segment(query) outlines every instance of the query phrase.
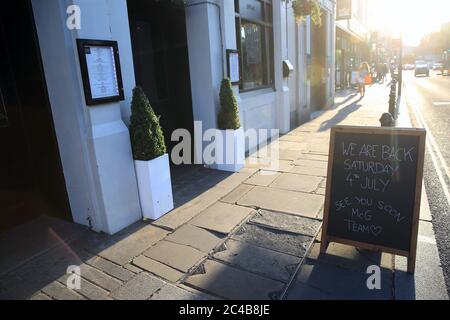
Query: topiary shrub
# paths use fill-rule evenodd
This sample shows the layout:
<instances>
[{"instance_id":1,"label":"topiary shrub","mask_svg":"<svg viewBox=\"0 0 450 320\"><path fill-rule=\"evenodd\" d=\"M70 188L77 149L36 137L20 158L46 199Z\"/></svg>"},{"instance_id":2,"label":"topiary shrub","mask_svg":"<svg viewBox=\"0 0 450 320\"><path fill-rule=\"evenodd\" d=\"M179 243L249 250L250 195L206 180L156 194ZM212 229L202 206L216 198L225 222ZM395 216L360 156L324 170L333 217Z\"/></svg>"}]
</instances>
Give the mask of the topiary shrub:
<instances>
[{"instance_id":1,"label":"topiary shrub","mask_svg":"<svg viewBox=\"0 0 450 320\"><path fill-rule=\"evenodd\" d=\"M226 130L230 129L235 130L240 128L240 121L238 107L236 99L232 90L231 80L228 78L222 80L220 92L220 108L218 116L218 128L222 130Z\"/></svg>"},{"instance_id":2,"label":"topiary shrub","mask_svg":"<svg viewBox=\"0 0 450 320\"><path fill-rule=\"evenodd\" d=\"M159 122L159 118L154 112L146 95L140 87L134 88L131 106L131 113L129 130L131 139L132 149L134 160L147 161L160 157L166 153L166 147L163 132Z\"/></svg>"}]
</instances>

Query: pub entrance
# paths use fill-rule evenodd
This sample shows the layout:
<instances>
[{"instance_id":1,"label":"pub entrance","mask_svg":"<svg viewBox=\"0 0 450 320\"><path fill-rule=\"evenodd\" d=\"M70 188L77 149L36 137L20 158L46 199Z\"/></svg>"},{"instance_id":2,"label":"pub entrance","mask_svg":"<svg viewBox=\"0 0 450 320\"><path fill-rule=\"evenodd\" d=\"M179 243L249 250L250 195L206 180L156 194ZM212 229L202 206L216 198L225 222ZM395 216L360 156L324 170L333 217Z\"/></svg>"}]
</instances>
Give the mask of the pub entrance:
<instances>
[{"instance_id":1,"label":"pub entrance","mask_svg":"<svg viewBox=\"0 0 450 320\"><path fill-rule=\"evenodd\" d=\"M186 129L193 134L193 118L189 66L185 11L183 2L179 1L133 0L128 0L128 7L136 83L143 88L156 114L161 116L160 122L164 132L166 143L169 153L175 144L171 142L171 133L178 128Z\"/></svg>"},{"instance_id":2,"label":"pub entrance","mask_svg":"<svg viewBox=\"0 0 450 320\"><path fill-rule=\"evenodd\" d=\"M71 214L66 190L46 87L30 0L16 0L6 2L0 11L0 207L0 232L43 215L53 216L71 221Z\"/></svg>"}]
</instances>

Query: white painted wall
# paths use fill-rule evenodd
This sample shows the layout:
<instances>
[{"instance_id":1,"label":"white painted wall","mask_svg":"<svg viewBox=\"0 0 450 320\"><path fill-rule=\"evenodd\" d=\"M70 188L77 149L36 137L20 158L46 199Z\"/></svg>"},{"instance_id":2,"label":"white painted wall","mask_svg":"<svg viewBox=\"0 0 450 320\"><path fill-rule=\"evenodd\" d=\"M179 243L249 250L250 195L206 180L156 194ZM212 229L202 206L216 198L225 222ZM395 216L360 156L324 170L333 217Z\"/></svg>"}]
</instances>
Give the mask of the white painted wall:
<instances>
[{"instance_id":1,"label":"white painted wall","mask_svg":"<svg viewBox=\"0 0 450 320\"><path fill-rule=\"evenodd\" d=\"M228 0L186 0L186 17L189 57L193 105L194 120L203 122L203 131L209 128L215 128L217 123L217 114L219 107L219 96L221 80L227 75L226 49L236 49L236 34L234 1ZM283 19L285 20L284 5L281 0L274 0L274 30L275 88L258 90L252 92L240 93L237 85L233 87L239 106L241 122L245 130L252 128L261 129L271 129L278 128L283 132L288 132L290 127L289 118L290 111L289 96L289 90L287 79L282 78L282 60L287 58L286 35L281 26ZM247 149L251 149L255 146L247 146Z\"/></svg>"},{"instance_id":2,"label":"white painted wall","mask_svg":"<svg viewBox=\"0 0 450 320\"><path fill-rule=\"evenodd\" d=\"M94 230L113 234L141 218L137 186L128 130L122 117L127 121L129 117L129 105L131 98L131 90L135 85L126 0L32 0L34 13L50 100L73 217L75 222L88 225L88 217ZM86 107L76 45L76 38L111 40L118 41L126 101L93 107ZM67 30L66 25L66 8L73 3L81 8L82 19L81 30Z\"/></svg>"}]
</instances>

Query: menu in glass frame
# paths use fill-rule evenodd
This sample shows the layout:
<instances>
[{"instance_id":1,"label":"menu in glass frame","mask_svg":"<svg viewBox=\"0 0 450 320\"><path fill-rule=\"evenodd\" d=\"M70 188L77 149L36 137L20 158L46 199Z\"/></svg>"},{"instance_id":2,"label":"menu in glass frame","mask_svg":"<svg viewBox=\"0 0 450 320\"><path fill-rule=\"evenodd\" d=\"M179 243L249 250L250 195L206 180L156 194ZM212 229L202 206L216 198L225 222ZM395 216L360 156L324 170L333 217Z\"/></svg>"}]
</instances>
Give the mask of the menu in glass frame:
<instances>
[{"instance_id":1,"label":"menu in glass frame","mask_svg":"<svg viewBox=\"0 0 450 320\"><path fill-rule=\"evenodd\" d=\"M117 42L113 41L93 40L78 39L77 41L84 89L85 93L86 103L89 106L119 101L124 100L123 87L120 68L120 63Z\"/></svg>"}]
</instances>

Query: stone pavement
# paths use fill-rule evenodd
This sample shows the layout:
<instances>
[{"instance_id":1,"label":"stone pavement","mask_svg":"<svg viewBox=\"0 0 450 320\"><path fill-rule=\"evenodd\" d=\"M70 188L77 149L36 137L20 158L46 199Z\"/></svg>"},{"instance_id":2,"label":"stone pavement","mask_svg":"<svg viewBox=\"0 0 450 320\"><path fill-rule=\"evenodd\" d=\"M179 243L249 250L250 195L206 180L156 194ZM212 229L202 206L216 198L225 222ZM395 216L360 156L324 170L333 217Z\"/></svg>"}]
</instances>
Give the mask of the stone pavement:
<instances>
[{"instance_id":1,"label":"stone pavement","mask_svg":"<svg viewBox=\"0 0 450 320\"><path fill-rule=\"evenodd\" d=\"M256 165L253 161L258 155L250 156L246 167L238 173L226 174L200 169L195 173L200 179L192 185L176 185L180 195L177 208L156 222L141 222L111 237L79 228L77 237L60 237L61 226L56 225L48 230L48 237L54 239L48 250L2 274L0 269L0 299L176 299L191 300L214 299L373 299L416 298L413 278L404 272L404 259L331 243L326 255L319 255L321 221L323 212L329 139L329 129L336 124L371 125L378 127L381 114L387 109L388 87L384 85L375 85L367 89L367 97L360 101L352 91L338 94L335 108L316 113L314 119L280 138L280 167L274 170L267 163L267 159L259 158ZM369 291L366 286L366 268L374 264L382 266L382 290ZM70 264L80 266L82 280L80 291L67 288L67 268ZM430 242L431 236L429 211L424 210L419 234ZM419 260L423 244L419 243ZM436 272L423 265L424 270ZM425 285L417 282L415 287ZM193 191L195 197L188 198ZM200 177L208 177L206 182Z\"/></svg>"}]
</instances>

